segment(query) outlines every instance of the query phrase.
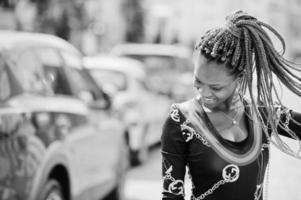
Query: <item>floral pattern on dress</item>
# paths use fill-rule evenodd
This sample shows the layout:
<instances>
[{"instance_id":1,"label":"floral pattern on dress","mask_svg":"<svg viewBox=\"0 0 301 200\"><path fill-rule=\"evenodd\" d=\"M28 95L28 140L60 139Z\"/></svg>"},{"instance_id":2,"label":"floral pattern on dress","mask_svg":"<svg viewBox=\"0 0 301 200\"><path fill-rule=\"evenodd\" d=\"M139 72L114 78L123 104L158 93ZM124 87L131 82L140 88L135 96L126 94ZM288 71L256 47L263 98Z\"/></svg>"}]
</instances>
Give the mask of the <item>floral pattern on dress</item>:
<instances>
[{"instance_id":1,"label":"floral pattern on dress","mask_svg":"<svg viewBox=\"0 0 301 200\"><path fill-rule=\"evenodd\" d=\"M203 144L209 147L210 147L210 145L206 139L205 138L205 137L200 134L201 133L196 132L194 128L189 125L190 123L191 122L187 119L181 124L180 125L183 137L185 138L185 142L188 142L194 138L194 137L201 141ZM171 107L170 116L174 122L180 123L180 118L179 109L177 105L175 104L174 103Z\"/></svg>"},{"instance_id":2,"label":"floral pattern on dress","mask_svg":"<svg viewBox=\"0 0 301 200\"><path fill-rule=\"evenodd\" d=\"M187 125L189 122L187 119L185 122L180 125L182 133L183 137L184 135L185 141L186 142L188 142L193 139L193 136L196 135L196 131L191 127Z\"/></svg>"},{"instance_id":3,"label":"floral pattern on dress","mask_svg":"<svg viewBox=\"0 0 301 200\"><path fill-rule=\"evenodd\" d=\"M165 174L163 178L165 184L164 187L164 192L166 192L170 193L174 195L180 195L184 197L185 196L184 187L184 181L180 179L175 179L172 175L173 167L171 164L168 169L165 172Z\"/></svg>"},{"instance_id":4,"label":"floral pattern on dress","mask_svg":"<svg viewBox=\"0 0 301 200\"><path fill-rule=\"evenodd\" d=\"M179 111L176 105L174 103L171 107L170 116L175 122L180 122L180 118Z\"/></svg>"}]
</instances>

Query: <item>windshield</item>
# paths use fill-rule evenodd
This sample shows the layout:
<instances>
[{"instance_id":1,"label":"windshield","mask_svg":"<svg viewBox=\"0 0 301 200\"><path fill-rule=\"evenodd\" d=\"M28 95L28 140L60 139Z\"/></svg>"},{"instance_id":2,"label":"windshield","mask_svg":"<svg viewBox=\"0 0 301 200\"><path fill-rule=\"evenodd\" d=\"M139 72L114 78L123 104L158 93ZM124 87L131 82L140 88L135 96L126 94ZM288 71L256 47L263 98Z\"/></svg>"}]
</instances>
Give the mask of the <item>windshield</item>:
<instances>
[{"instance_id":1,"label":"windshield","mask_svg":"<svg viewBox=\"0 0 301 200\"><path fill-rule=\"evenodd\" d=\"M11 67L11 69L18 81L18 82L22 84L22 87L25 92L39 94L52 94L51 88L50 84L48 80L44 75L43 66L39 59L34 53L30 51L26 51L16 58L16 64Z\"/></svg>"},{"instance_id":2,"label":"windshield","mask_svg":"<svg viewBox=\"0 0 301 200\"><path fill-rule=\"evenodd\" d=\"M1 55L0 58L0 102L2 103L7 99L10 97L11 93L9 81L8 75L6 70L4 58Z\"/></svg>"}]
</instances>

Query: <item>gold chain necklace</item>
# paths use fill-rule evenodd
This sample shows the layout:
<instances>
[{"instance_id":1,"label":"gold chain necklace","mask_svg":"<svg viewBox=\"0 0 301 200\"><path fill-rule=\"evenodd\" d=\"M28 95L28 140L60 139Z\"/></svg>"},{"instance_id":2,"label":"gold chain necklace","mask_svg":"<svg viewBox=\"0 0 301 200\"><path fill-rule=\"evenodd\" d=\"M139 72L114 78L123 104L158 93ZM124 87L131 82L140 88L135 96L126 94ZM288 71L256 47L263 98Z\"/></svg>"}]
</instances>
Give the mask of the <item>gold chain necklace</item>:
<instances>
[{"instance_id":1,"label":"gold chain necklace","mask_svg":"<svg viewBox=\"0 0 301 200\"><path fill-rule=\"evenodd\" d=\"M231 120L231 124L232 126L237 125L239 124L239 120L241 120L237 118L242 115L239 115L239 108L243 107L241 106L239 106L233 109L237 110L236 111L236 113L234 117L233 118L229 116L224 112L220 110L218 112L222 113L225 117ZM212 110L208 108L203 104L202 103L203 109L204 107L205 112L213 112Z\"/></svg>"},{"instance_id":2,"label":"gold chain necklace","mask_svg":"<svg viewBox=\"0 0 301 200\"><path fill-rule=\"evenodd\" d=\"M236 108L236 112L234 117L233 118L229 116L224 112L220 110L219 112L223 114L226 118L230 119L232 122L231 124L234 126L239 124L239 120L241 120L237 118L239 118L239 108L240 107Z\"/></svg>"}]
</instances>

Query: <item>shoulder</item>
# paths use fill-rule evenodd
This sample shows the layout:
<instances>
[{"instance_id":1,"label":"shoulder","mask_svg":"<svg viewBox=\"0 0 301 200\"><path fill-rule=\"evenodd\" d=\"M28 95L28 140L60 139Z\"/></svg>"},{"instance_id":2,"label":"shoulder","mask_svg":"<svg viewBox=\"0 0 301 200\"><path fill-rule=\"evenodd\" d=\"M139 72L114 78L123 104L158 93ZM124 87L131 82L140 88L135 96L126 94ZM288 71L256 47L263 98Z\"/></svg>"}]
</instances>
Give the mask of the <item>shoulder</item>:
<instances>
[{"instance_id":1,"label":"shoulder","mask_svg":"<svg viewBox=\"0 0 301 200\"><path fill-rule=\"evenodd\" d=\"M163 152L167 152L175 154L180 154L182 155L186 148L186 143L185 138L183 134L183 124L185 124L186 120L184 116L181 112L178 103L171 105L169 113L167 119L166 119L162 129L161 142L161 148Z\"/></svg>"},{"instance_id":2,"label":"shoulder","mask_svg":"<svg viewBox=\"0 0 301 200\"><path fill-rule=\"evenodd\" d=\"M171 135L175 136L177 134L174 132L181 132L181 125L186 121L186 117L183 114L181 108L183 103L175 103L170 106L170 107L168 115L163 126L163 136Z\"/></svg>"},{"instance_id":3,"label":"shoulder","mask_svg":"<svg viewBox=\"0 0 301 200\"><path fill-rule=\"evenodd\" d=\"M171 137L175 139L176 138L183 140L183 139L186 140L185 137L187 135L186 133L188 129L192 129L189 125L188 127L189 122L184 113L187 110L186 107L187 106L189 101L184 102L172 104L170 108L169 114L163 126L162 138L167 138Z\"/></svg>"},{"instance_id":4,"label":"shoulder","mask_svg":"<svg viewBox=\"0 0 301 200\"><path fill-rule=\"evenodd\" d=\"M179 105L179 104L174 103L176 104L172 104L170 107L167 118L165 121L163 128L163 130L171 129L175 129L180 124L183 119L183 117L180 112Z\"/></svg>"},{"instance_id":5,"label":"shoulder","mask_svg":"<svg viewBox=\"0 0 301 200\"><path fill-rule=\"evenodd\" d=\"M186 120L185 113L188 109L188 107L189 101L184 101L186 102L176 103L172 104L170 108L168 116L167 121L168 122L172 124L180 124L184 122Z\"/></svg>"}]
</instances>

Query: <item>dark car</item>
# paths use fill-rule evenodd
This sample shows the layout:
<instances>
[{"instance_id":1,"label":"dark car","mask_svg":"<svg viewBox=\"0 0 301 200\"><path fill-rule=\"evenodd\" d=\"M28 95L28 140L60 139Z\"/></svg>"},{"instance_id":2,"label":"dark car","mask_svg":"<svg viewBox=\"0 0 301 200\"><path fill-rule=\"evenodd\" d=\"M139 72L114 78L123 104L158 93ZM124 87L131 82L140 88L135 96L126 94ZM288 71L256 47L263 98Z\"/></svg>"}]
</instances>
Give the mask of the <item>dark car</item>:
<instances>
[{"instance_id":1,"label":"dark car","mask_svg":"<svg viewBox=\"0 0 301 200\"><path fill-rule=\"evenodd\" d=\"M54 36L42 34L0 31L0 152L0 200L44 200L48 199L69 200L121 199L124 177L128 165L127 150L125 143L125 126L111 107L110 99L95 83L82 67L82 56L79 51L67 42Z\"/></svg>"}]
</instances>

